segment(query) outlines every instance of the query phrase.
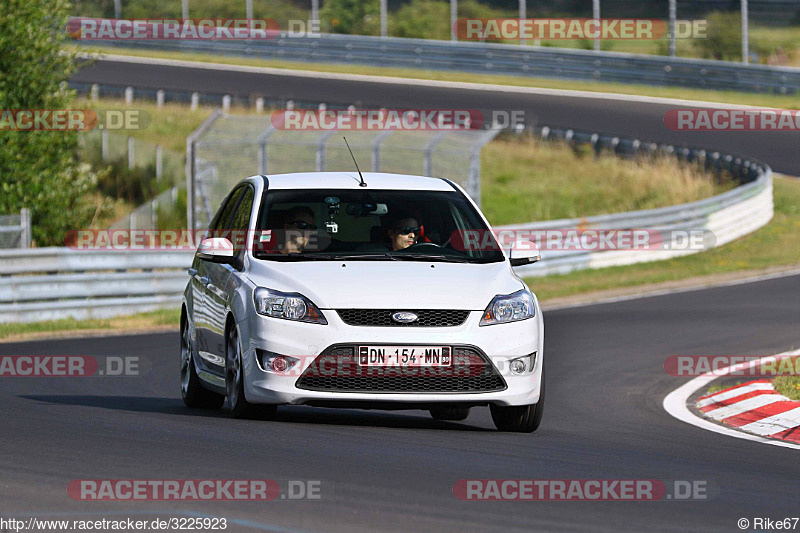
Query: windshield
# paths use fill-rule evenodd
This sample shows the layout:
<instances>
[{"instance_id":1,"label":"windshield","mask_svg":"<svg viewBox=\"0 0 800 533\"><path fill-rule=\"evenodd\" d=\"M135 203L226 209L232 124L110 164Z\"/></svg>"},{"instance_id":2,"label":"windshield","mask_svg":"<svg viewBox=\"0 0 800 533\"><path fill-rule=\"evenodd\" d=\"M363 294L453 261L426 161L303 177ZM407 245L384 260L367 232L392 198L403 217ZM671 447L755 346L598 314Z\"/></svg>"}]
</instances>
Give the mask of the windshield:
<instances>
[{"instance_id":1,"label":"windshield","mask_svg":"<svg viewBox=\"0 0 800 533\"><path fill-rule=\"evenodd\" d=\"M420 260L479 263L502 261L504 257L493 238L487 247L485 239L475 243L461 238L464 232L476 231L489 235L487 227L471 203L457 191L337 190L317 190L279 190L265 192L259 212L254 239L253 255L259 259L276 260Z\"/></svg>"}]
</instances>

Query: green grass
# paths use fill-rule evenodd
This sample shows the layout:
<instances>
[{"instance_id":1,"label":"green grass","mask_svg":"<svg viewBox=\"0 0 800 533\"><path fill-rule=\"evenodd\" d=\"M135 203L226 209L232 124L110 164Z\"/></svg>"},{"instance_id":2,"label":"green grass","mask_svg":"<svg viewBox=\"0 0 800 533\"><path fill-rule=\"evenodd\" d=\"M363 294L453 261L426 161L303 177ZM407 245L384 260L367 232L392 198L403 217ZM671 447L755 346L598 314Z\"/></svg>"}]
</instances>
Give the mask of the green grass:
<instances>
[{"instance_id":1,"label":"green grass","mask_svg":"<svg viewBox=\"0 0 800 533\"><path fill-rule=\"evenodd\" d=\"M720 193L733 187L733 182L716 183L712 175L668 157L651 160L626 160L607 154L595 157L580 150L573 151L568 145L542 142L527 136L517 140L509 136L490 143L482 150L481 164L482 210L492 225L500 225L563 218L569 218L660 207L694 201Z\"/></svg>"},{"instance_id":2,"label":"green grass","mask_svg":"<svg viewBox=\"0 0 800 533\"><path fill-rule=\"evenodd\" d=\"M172 59L210 63L276 68L281 69L397 77L402 78L504 85L512 86L613 93L748 105L756 107L770 107L790 109L800 109L800 101L797 97L768 94L747 93L732 91L709 90L674 87L662 87L645 85L542 78L453 72L417 69L341 64L321 64L193 53L118 48L69 45L68 48L91 53L101 53Z\"/></svg>"},{"instance_id":3,"label":"green grass","mask_svg":"<svg viewBox=\"0 0 800 533\"><path fill-rule=\"evenodd\" d=\"M773 386L777 392L793 400L800 401L800 376L778 376L773 381ZM797 368L799 358L792 358L792 367Z\"/></svg>"},{"instance_id":4,"label":"green grass","mask_svg":"<svg viewBox=\"0 0 800 533\"><path fill-rule=\"evenodd\" d=\"M800 264L800 199L800 180L775 177L774 182L775 211L773 220L766 226L751 234L718 248L696 254L668 260L624 266L574 272L566 274L527 278L526 281L541 300L603 290L686 279L699 276L729 272L753 270L776 266Z\"/></svg>"},{"instance_id":5,"label":"green grass","mask_svg":"<svg viewBox=\"0 0 800 533\"><path fill-rule=\"evenodd\" d=\"M169 308L123 317L117 317L106 319L78 320L74 319L64 319L52 321L25 323L8 323L0 324L0 339L8 339L23 338L51 333L76 331L116 330L133 331L172 326L178 327L180 316L180 308Z\"/></svg>"}]
</instances>

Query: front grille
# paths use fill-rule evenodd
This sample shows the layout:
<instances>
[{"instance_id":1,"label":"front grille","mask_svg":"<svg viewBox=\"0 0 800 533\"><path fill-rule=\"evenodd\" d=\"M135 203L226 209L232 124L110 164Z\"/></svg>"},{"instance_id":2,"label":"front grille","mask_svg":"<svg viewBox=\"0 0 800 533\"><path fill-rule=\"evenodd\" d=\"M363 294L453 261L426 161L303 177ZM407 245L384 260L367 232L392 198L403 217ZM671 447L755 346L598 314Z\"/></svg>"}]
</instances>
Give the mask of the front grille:
<instances>
[{"instance_id":1,"label":"front grille","mask_svg":"<svg viewBox=\"0 0 800 533\"><path fill-rule=\"evenodd\" d=\"M357 345L337 345L329 348L312 363L297 380L296 385L299 389L332 392L405 393L468 393L500 391L506 389L506 383L483 353L476 348L464 346L453 346L453 363L451 367L361 367L356 359Z\"/></svg>"},{"instance_id":2,"label":"front grille","mask_svg":"<svg viewBox=\"0 0 800 533\"><path fill-rule=\"evenodd\" d=\"M465 322L470 311L466 310L416 310L410 311L418 316L418 320L410 323L400 323L393 320L392 315L399 311L407 311L403 309L341 309L336 311L346 324L354 326L366 326L389 327L393 326L406 327L446 327L459 326Z\"/></svg>"}]
</instances>

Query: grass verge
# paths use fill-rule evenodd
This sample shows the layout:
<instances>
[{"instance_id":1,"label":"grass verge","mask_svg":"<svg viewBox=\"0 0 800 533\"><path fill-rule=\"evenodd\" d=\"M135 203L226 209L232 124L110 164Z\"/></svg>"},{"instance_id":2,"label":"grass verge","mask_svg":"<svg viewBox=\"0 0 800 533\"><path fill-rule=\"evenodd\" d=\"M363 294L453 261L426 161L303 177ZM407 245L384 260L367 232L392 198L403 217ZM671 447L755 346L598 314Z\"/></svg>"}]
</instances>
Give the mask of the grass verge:
<instances>
[{"instance_id":1,"label":"grass verge","mask_svg":"<svg viewBox=\"0 0 800 533\"><path fill-rule=\"evenodd\" d=\"M775 266L800 264L800 248L796 245L800 238L800 181L790 178L775 177L774 182L774 196L775 206L774 217L768 225L751 234L721 247L697 254L656 262L573 272L566 274L527 278L526 281L540 299L544 300L610 289L681 280L714 274L762 269Z\"/></svg>"},{"instance_id":2,"label":"grass verge","mask_svg":"<svg viewBox=\"0 0 800 533\"><path fill-rule=\"evenodd\" d=\"M0 324L0 340L9 341L31 339L31 338L52 336L54 334L71 334L76 331L86 334L107 331L121 331L128 332L171 328L178 329L180 317L180 309L177 305L176 308L161 309L129 316L116 317L105 319L93 319L87 320L65 319L53 321L26 323L10 323Z\"/></svg>"},{"instance_id":3,"label":"grass verge","mask_svg":"<svg viewBox=\"0 0 800 533\"><path fill-rule=\"evenodd\" d=\"M800 401L800 376L778 376L773 381L773 386L778 393L796 401ZM797 368L799 358L792 358L792 367Z\"/></svg>"},{"instance_id":4,"label":"grass verge","mask_svg":"<svg viewBox=\"0 0 800 533\"><path fill-rule=\"evenodd\" d=\"M346 64L321 64L196 53L145 50L130 48L93 47L68 45L69 48L88 53L112 54L192 61L209 64L222 64L277 68L291 71L298 70L321 72L397 77L401 78L503 85L511 86L612 93L748 105L756 107L770 107L790 109L800 109L800 103L796 97L779 95L696 89L677 87L661 87L638 84L627 84L617 83L484 74Z\"/></svg>"}]
</instances>

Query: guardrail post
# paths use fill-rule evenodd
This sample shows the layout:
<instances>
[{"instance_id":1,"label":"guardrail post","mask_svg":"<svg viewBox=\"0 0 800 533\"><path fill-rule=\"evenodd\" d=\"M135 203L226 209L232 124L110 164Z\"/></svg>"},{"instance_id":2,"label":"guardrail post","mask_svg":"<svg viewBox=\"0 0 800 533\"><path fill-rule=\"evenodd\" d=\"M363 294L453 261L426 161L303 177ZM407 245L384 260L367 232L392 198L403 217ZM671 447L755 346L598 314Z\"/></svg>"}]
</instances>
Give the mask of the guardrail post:
<instances>
[{"instance_id":1,"label":"guardrail post","mask_svg":"<svg viewBox=\"0 0 800 533\"><path fill-rule=\"evenodd\" d=\"M295 104L293 100L288 100L286 103L286 107L285 105L286 110L294 110L295 108Z\"/></svg>"},{"instance_id":2,"label":"guardrail post","mask_svg":"<svg viewBox=\"0 0 800 533\"><path fill-rule=\"evenodd\" d=\"M133 136L128 136L127 140L128 154L128 168L132 170L135 166L134 140Z\"/></svg>"},{"instance_id":3,"label":"guardrail post","mask_svg":"<svg viewBox=\"0 0 800 533\"><path fill-rule=\"evenodd\" d=\"M90 98L93 102L99 99L99 85L95 83L91 85L90 94Z\"/></svg>"},{"instance_id":4,"label":"guardrail post","mask_svg":"<svg viewBox=\"0 0 800 533\"><path fill-rule=\"evenodd\" d=\"M164 97L165 95L164 90L158 90L156 94L157 102L157 108L162 108L164 104Z\"/></svg>"},{"instance_id":5,"label":"guardrail post","mask_svg":"<svg viewBox=\"0 0 800 533\"><path fill-rule=\"evenodd\" d=\"M264 98L262 97L257 97L255 101L256 114L257 113L263 113L264 109Z\"/></svg>"},{"instance_id":6,"label":"guardrail post","mask_svg":"<svg viewBox=\"0 0 800 533\"><path fill-rule=\"evenodd\" d=\"M224 95L222 99L222 108L224 112L228 112L230 110L231 102L231 96L229 95Z\"/></svg>"},{"instance_id":7,"label":"guardrail post","mask_svg":"<svg viewBox=\"0 0 800 533\"><path fill-rule=\"evenodd\" d=\"M198 109L199 105L199 98L200 96L198 92L193 92L191 95L191 99L190 110L194 111Z\"/></svg>"},{"instance_id":8,"label":"guardrail post","mask_svg":"<svg viewBox=\"0 0 800 533\"><path fill-rule=\"evenodd\" d=\"M134 88L129 86L125 88L125 104L128 105L132 105L134 97Z\"/></svg>"},{"instance_id":9,"label":"guardrail post","mask_svg":"<svg viewBox=\"0 0 800 533\"><path fill-rule=\"evenodd\" d=\"M156 178L159 182L161 180L163 172L163 156L162 149L161 145L156 145L156 165L155 163Z\"/></svg>"},{"instance_id":10,"label":"guardrail post","mask_svg":"<svg viewBox=\"0 0 800 533\"><path fill-rule=\"evenodd\" d=\"M20 212L20 224L21 228L20 243L20 248L31 248L31 219L30 210L27 208L22 208Z\"/></svg>"}]
</instances>

